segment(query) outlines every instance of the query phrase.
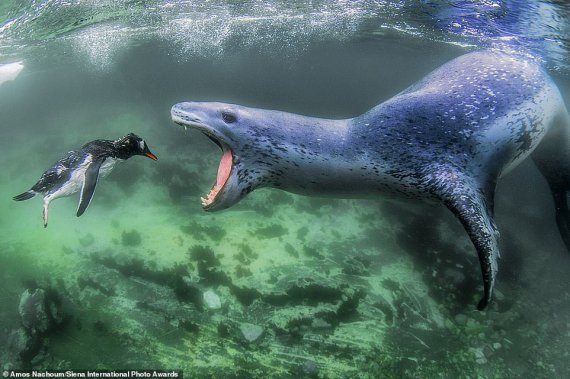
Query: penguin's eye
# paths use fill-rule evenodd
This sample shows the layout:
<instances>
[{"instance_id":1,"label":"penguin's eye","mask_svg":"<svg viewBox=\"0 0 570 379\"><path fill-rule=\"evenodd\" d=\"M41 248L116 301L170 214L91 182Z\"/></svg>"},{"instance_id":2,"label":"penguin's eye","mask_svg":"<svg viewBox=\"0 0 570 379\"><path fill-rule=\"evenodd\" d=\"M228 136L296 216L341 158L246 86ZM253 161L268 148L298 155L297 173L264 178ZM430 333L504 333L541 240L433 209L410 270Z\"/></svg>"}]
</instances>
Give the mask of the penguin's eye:
<instances>
[{"instance_id":1,"label":"penguin's eye","mask_svg":"<svg viewBox=\"0 0 570 379\"><path fill-rule=\"evenodd\" d=\"M145 143L144 140L140 140L139 142L138 140L139 146L141 151L143 151L145 147Z\"/></svg>"},{"instance_id":2,"label":"penguin's eye","mask_svg":"<svg viewBox=\"0 0 570 379\"><path fill-rule=\"evenodd\" d=\"M237 117L233 114L229 112L225 111L226 112L222 112L222 117L225 123L229 124L233 123L237 121Z\"/></svg>"}]
</instances>

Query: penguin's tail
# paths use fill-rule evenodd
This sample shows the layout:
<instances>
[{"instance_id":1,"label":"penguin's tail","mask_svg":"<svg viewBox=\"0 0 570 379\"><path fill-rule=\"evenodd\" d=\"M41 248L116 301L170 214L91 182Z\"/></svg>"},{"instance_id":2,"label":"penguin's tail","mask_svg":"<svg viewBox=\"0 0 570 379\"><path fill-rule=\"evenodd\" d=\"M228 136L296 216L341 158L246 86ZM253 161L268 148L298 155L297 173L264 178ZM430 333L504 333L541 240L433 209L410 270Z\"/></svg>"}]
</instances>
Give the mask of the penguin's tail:
<instances>
[{"instance_id":1,"label":"penguin's tail","mask_svg":"<svg viewBox=\"0 0 570 379\"><path fill-rule=\"evenodd\" d=\"M27 200L33 198L37 193L34 191L30 190L23 193L13 197L13 200L18 201L22 201Z\"/></svg>"}]
</instances>

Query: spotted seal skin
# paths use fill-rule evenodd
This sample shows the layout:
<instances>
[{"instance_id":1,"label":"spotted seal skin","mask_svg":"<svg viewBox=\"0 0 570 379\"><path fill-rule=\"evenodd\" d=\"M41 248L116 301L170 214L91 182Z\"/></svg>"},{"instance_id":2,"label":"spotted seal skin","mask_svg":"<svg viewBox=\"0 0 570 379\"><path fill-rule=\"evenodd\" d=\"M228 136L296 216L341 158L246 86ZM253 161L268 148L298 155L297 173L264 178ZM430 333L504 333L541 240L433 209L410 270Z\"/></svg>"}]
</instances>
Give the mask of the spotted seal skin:
<instances>
[{"instance_id":1,"label":"spotted seal skin","mask_svg":"<svg viewBox=\"0 0 570 379\"><path fill-rule=\"evenodd\" d=\"M306 195L349 197L375 197L383 193L442 202L460 221L470 237L479 256L485 293L477 308L482 310L490 303L498 268L499 249L498 242L499 234L493 220L493 200L497 180L531 154L550 186L555 201L557 222L564 242L570 248L570 214L565 196L570 186L570 118L557 87L541 67L529 58L488 50L466 54L447 63L404 91L357 117L341 120L330 120L222 103L185 102L174 105L171 110L172 120L186 128L195 128L210 137L223 151L216 182L207 197L202 199L204 210L215 211L230 207L256 188L268 186Z\"/></svg>"}]
</instances>

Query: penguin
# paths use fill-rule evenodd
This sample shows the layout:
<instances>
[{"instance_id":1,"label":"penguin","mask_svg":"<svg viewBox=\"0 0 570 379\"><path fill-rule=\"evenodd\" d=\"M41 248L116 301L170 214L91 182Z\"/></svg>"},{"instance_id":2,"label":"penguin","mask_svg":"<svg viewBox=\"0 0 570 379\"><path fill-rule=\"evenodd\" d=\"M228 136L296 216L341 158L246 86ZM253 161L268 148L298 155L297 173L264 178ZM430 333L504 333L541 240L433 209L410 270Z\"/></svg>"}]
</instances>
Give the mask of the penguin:
<instances>
[{"instance_id":1,"label":"penguin","mask_svg":"<svg viewBox=\"0 0 570 379\"><path fill-rule=\"evenodd\" d=\"M44 227L48 226L48 208L51 201L57 198L68 196L81 191L77 213L77 217L81 216L87 208L92 198L99 177L106 177L118 161L123 161L135 155L142 155L154 160L158 159L149 149L145 141L137 135L131 133L116 140L106 140L100 139L89 142L77 150L70 151L62 158L53 164L28 191L13 197L16 202L30 199L39 194L43 194L43 213Z\"/></svg>"}]
</instances>

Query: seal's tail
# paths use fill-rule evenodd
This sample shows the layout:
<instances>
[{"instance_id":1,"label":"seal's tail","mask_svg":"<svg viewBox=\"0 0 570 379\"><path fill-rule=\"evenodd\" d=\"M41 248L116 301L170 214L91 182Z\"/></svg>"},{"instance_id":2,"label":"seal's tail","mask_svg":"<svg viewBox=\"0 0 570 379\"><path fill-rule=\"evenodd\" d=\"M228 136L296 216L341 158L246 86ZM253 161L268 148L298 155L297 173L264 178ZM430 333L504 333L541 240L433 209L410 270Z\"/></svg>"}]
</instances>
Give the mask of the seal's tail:
<instances>
[{"instance_id":1,"label":"seal's tail","mask_svg":"<svg viewBox=\"0 0 570 379\"><path fill-rule=\"evenodd\" d=\"M13 197L13 200L18 201L22 201L27 200L33 198L36 194L37 193L31 190L30 190L23 193Z\"/></svg>"}]
</instances>

